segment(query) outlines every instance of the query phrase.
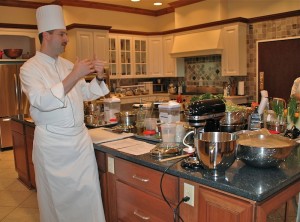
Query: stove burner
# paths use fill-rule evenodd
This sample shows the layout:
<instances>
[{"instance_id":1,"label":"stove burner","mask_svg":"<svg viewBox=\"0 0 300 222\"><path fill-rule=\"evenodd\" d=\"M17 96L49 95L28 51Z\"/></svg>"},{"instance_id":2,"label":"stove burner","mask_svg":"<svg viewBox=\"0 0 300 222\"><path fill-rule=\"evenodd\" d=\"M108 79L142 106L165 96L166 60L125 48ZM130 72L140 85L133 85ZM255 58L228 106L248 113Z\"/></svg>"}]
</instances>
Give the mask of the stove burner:
<instances>
[{"instance_id":1,"label":"stove burner","mask_svg":"<svg viewBox=\"0 0 300 222\"><path fill-rule=\"evenodd\" d=\"M186 169L198 169L202 167L197 156L192 156L190 157L189 157L185 159L181 162L181 166Z\"/></svg>"}]
</instances>

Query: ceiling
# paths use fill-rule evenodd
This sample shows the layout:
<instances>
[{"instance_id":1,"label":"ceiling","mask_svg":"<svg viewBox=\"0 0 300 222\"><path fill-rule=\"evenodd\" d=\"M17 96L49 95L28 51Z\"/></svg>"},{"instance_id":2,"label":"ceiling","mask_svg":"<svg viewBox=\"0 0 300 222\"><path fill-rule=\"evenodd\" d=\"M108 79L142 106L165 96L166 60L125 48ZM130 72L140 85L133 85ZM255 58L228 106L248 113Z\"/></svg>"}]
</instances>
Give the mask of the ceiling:
<instances>
[{"instance_id":1,"label":"ceiling","mask_svg":"<svg viewBox=\"0 0 300 222\"><path fill-rule=\"evenodd\" d=\"M113 5L124 6L133 8L137 8L149 10L154 10L154 11L163 9L168 8L170 7L169 3L170 3L178 1L179 0L140 0L140 2L131 2L131 0L77 0L73 2L88 2L103 3ZM45 3L47 4L55 2L64 2L64 0L60 1L50 0L18 0L20 3L21 1L30 2ZM162 5L160 6L154 6L153 3L155 2L162 2ZM69 1L71 0L67 0L66 2Z\"/></svg>"}]
</instances>

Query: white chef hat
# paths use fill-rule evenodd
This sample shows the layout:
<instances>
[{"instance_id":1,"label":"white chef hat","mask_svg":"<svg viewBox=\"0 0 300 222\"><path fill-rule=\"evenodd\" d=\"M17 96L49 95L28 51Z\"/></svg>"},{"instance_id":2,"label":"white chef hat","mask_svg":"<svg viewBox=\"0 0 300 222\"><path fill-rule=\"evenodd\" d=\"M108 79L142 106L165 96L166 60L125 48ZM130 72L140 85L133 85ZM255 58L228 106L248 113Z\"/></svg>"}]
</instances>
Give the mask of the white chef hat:
<instances>
[{"instance_id":1,"label":"white chef hat","mask_svg":"<svg viewBox=\"0 0 300 222\"><path fill-rule=\"evenodd\" d=\"M63 14L62 7L58 5L44 5L46 6L39 7L36 12L36 15L38 30L39 33L56 29L66 29L66 26L65 26Z\"/></svg>"}]
</instances>

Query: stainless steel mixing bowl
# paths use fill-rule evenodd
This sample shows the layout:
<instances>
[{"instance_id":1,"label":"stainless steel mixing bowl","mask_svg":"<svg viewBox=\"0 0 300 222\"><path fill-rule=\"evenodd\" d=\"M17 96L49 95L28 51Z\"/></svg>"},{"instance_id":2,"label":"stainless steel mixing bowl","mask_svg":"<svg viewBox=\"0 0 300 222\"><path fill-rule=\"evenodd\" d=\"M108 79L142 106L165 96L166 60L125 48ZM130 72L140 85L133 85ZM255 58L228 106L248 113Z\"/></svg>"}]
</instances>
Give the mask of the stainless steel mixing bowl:
<instances>
[{"instance_id":1,"label":"stainless steel mixing bowl","mask_svg":"<svg viewBox=\"0 0 300 222\"><path fill-rule=\"evenodd\" d=\"M208 170L207 176L208 175L215 177L224 176L227 169L232 165L235 160L235 155L236 143L237 135L232 133L222 132L206 132L195 135L194 140L195 146L197 151L197 155L201 164L204 168Z\"/></svg>"},{"instance_id":2,"label":"stainless steel mixing bowl","mask_svg":"<svg viewBox=\"0 0 300 222\"><path fill-rule=\"evenodd\" d=\"M256 134L258 135L240 134L237 143L237 150L236 157L241 160L248 165L261 168L276 167L280 165L290 154L293 149L297 144L294 140L284 137L280 135L268 135Z\"/></svg>"}]
</instances>

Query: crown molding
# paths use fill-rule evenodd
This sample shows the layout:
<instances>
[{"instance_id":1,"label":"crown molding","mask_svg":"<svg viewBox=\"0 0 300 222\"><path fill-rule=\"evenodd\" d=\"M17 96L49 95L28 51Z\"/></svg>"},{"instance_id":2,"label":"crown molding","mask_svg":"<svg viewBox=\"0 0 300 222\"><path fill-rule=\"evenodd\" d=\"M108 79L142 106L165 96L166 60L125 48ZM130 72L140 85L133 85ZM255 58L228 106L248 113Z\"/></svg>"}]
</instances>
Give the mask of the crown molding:
<instances>
[{"instance_id":1,"label":"crown molding","mask_svg":"<svg viewBox=\"0 0 300 222\"><path fill-rule=\"evenodd\" d=\"M88 8L104 10L115 11L127 13L140 14L142 15L153 16L155 17L175 12L175 8L176 8L203 1L205 0L179 0L169 3L170 6L166 8L158 10L150 10L130 7L112 4L92 2L90 1L68 0L54 0L49 4L55 4L63 6L70 6ZM0 0L0 6L18 7L23 8L35 8L35 9L39 7L47 4L35 2L28 1L8 0Z\"/></svg>"}]
</instances>

